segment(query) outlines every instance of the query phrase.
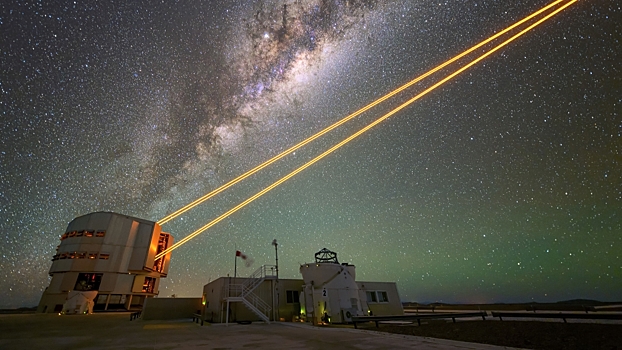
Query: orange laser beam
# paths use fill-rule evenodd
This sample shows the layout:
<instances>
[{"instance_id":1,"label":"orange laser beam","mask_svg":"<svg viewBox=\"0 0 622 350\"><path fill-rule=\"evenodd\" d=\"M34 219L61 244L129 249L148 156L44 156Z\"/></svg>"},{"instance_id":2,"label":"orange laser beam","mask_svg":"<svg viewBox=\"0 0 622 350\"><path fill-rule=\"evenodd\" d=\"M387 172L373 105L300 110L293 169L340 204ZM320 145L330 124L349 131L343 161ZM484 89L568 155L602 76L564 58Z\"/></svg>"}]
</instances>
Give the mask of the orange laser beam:
<instances>
[{"instance_id":1,"label":"orange laser beam","mask_svg":"<svg viewBox=\"0 0 622 350\"><path fill-rule=\"evenodd\" d=\"M450 64L470 53L495 39L565 0L557 0L517 22L496 34L488 38L454 57L405 84L362 108L304 140L270 159L260 164L230 181L199 198L161 219L157 223L162 225L170 221L243 180L311 142L345 123L390 98Z\"/></svg>"},{"instance_id":2,"label":"orange laser beam","mask_svg":"<svg viewBox=\"0 0 622 350\"><path fill-rule=\"evenodd\" d=\"M155 256L156 260L167 254L216 224L245 206L278 186L336 150L364 133L396 113L463 72L469 68L490 55L544 22L579 0L572 0L567 3L500 44L488 51L469 63L404 103L376 120L349 137L340 142L316 157L264 189L239 204L189 235L172 246Z\"/></svg>"}]
</instances>

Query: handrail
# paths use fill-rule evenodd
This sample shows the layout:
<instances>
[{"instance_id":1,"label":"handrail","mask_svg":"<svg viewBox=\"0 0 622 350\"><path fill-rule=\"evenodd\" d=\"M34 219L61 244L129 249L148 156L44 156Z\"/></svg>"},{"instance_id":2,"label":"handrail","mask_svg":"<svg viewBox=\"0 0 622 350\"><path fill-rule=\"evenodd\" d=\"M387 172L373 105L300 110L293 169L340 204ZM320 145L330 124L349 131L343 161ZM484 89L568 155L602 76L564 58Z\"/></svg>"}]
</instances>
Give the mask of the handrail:
<instances>
[{"instance_id":1,"label":"handrail","mask_svg":"<svg viewBox=\"0 0 622 350\"><path fill-rule=\"evenodd\" d=\"M243 283L247 290L251 292L257 287L264 281L266 277L272 277L276 276L276 265L262 265L256 270L248 277L246 279Z\"/></svg>"},{"instance_id":2,"label":"handrail","mask_svg":"<svg viewBox=\"0 0 622 350\"><path fill-rule=\"evenodd\" d=\"M224 295L227 297L237 297L242 295L243 294L244 286L243 284L227 284L226 286L226 290Z\"/></svg>"},{"instance_id":3,"label":"handrail","mask_svg":"<svg viewBox=\"0 0 622 350\"><path fill-rule=\"evenodd\" d=\"M267 314L272 308L269 304L253 293L254 290L268 277L276 277L276 265L262 265L257 269L248 277L246 277L242 283L228 283L223 286L224 290L225 300L234 301L241 301L250 309L254 312L262 319L267 322L269 322L269 316Z\"/></svg>"},{"instance_id":4,"label":"handrail","mask_svg":"<svg viewBox=\"0 0 622 350\"><path fill-rule=\"evenodd\" d=\"M248 291L252 291L260 285L265 279L266 278L249 278L242 284L244 292Z\"/></svg>"},{"instance_id":5,"label":"handrail","mask_svg":"<svg viewBox=\"0 0 622 350\"><path fill-rule=\"evenodd\" d=\"M257 279L263 279L269 276L271 277L276 276L276 266L274 265L262 265L249 276L245 283L251 284Z\"/></svg>"},{"instance_id":6,"label":"handrail","mask_svg":"<svg viewBox=\"0 0 622 350\"><path fill-rule=\"evenodd\" d=\"M242 297L248 300L247 297L250 297L249 303L250 302L264 313L270 311L271 309L270 305L254 294L250 294L247 296Z\"/></svg>"},{"instance_id":7,"label":"handrail","mask_svg":"<svg viewBox=\"0 0 622 350\"><path fill-rule=\"evenodd\" d=\"M436 319L451 318L455 324L455 318L476 317L481 317L484 321L486 316L488 316L487 312L483 311L480 312L461 313L425 314L399 315L387 316L352 316L352 322L354 323L355 329L358 322L367 322L372 321L376 323L376 327L379 327L379 322L384 321L405 321L416 320L420 326L420 319Z\"/></svg>"},{"instance_id":8,"label":"handrail","mask_svg":"<svg viewBox=\"0 0 622 350\"><path fill-rule=\"evenodd\" d=\"M242 298L244 305L252 311L263 320L264 320L264 322L270 323L269 321L269 317L263 312L260 310L246 299Z\"/></svg>"},{"instance_id":9,"label":"handrail","mask_svg":"<svg viewBox=\"0 0 622 350\"><path fill-rule=\"evenodd\" d=\"M243 284L227 284L225 288L226 295L225 299L230 299L234 298L239 300L245 301L251 304L257 308L260 312L267 313L272 309L271 306L255 294Z\"/></svg>"},{"instance_id":10,"label":"handrail","mask_svg":"<svg viewBox=\"0 0 622 350\"><path fill-rule=\"evenodd\" d=\"M566 319L593 319L616 320L622 320L622 313L614 313L606 314L602 313L596 314L559 312L560 313L550 312L540 312L536 313L532 312L500 312L492 311L492 317L499 317L500 320L503 320L503 317L507 317L512 318L512 317L521 318L554 318L563 319L564 323L566 323Z\"/></svg>"}]
</instances>

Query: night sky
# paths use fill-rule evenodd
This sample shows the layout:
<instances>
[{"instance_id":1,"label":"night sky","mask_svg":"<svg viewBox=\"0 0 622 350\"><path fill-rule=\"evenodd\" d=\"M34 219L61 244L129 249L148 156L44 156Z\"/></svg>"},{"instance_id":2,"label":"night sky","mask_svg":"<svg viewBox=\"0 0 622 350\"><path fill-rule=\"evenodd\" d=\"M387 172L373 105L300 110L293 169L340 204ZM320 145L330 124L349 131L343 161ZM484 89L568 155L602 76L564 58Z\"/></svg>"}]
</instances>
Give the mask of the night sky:
<instances>
[{"instance_id":1,"label":"night sky","mask_svg":"<svg viewBox=\"0 0 622 350\"><path fill-rule=\"evenodd\" d=\"M155 221L549 3L541 0L407 1L338 0L260 1L5 1L0 4L0 118L0 308L36 305L49 280L48 272L59 238L74 217L97 211L111 211ZM357 280L396 281L403 301L436 302L545 302L581 298L622 301L622 9L617 1L580 1L549 21L173 252L169 276L161 282L160 296L200 296L203 284L232 272L236 247L256 260L252 267L239 267L238 275L247 275L262 264L274 264L273 238L279 241L280 277L299 279L298 264L311 261L315 252L325 247L337 252L340 261L357 265ZM178 240L390 110L452 70L396 97L163 227Z\"/></svg>"}]
</instances>

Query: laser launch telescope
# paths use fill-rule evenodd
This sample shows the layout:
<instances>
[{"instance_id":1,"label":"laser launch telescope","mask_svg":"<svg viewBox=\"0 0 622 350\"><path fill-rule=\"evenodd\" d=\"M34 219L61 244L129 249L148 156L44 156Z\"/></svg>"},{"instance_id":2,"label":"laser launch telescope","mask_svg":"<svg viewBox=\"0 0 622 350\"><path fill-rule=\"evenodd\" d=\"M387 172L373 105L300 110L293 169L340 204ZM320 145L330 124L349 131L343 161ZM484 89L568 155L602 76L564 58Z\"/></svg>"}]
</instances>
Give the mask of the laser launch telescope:
<instances>
[{"instance_id":1,"label":"laser launch telescope","mask_svg":"<svg viewBox=\"0 0 622 350\"><path fill-rule=\"evenodd\" d=\"M72 307L75 293L79 292L85 303L92 303L94 311L115 310L141 310L146 298L157 296L160 279L167 276L170 260L170 252L156 261L155 256L173 244L173 237L168 233L161 231L160 225L155 222L110 212L97 212L78 217L70 222L65 233L60 236L61 242L53 259L49 273L52 278L50 284L43 293L37 312L44 313L74 313L78 310L84 310L83 304Z\"/></svg>"},{"instance_id":2,"label":"laser launch telescope","mask_svg":"<svg viewBox=\"0 0 622 350\"><path fill-rule=\"evenodd\" d=\"M367 315L368 306L365 300L361 300L358 286L355 280L355 266L347 263L340 264L336 253L324 248L315 254L315 262L301 265L300 270L304 281L301 304L305 307L306 319L314 324L327 323L344 323L352 321L351 316Z\"/></svg>"}]
</instances>

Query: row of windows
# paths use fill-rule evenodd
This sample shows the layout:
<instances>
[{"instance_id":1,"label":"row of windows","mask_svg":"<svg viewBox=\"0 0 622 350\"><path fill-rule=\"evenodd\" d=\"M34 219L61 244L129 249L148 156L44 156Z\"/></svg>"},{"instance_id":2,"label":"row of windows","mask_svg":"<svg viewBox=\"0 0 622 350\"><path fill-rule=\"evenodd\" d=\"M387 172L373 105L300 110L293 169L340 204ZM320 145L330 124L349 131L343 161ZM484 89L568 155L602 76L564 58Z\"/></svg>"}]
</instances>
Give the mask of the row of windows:
<instances>
[{"instance_id":1,"label":"row of windows","mask_svg":"<svg viewBox=\"0 0 622 350\"><path fill-rule=\"evenodd\" d=\"M79 273L73 290L80 291L84 291L99 290L103 274L101 273ZM153 277L145 277L143 285L142 292L149 293L153 293L157 279Z\"/></svg>"},{"instance_id":2,"label":"row of windows","mask_svg":"<svg viewBox=\"0 0 622 350\"><path fill-rule=\"evenodd\" d=\"M93 309L99 311L110 310L127 311L126 304L127 298L131 296L131 303L130 308L140 308L144 303L146 296L134 294L125 295L115 294L106 294L98 293L94 300L95 304ZM63 304L56 304L54 305L44 305L43 312L44 314L48 309L48 307L53 307L54 313L60 313L63 309Z\"/></svg>"},{"instance_id":3,"label":"row of windows","mask_svg":"<svg viewBox=\"0 0 622 350\"><path fill-rule=\"evenodd\" d=\"M64 233L60 238L60 240L63 240L67 238L76 237L104 237L107 231L103 230L96 231L92 230L84 230L82 231L72 231Z\"/></svg>"},{"instance_id":4,"label":"row of windows","mask_svg":"<svg viewBox=\"0 0 622 350\"><path fill-rule=\"evenodd\" d=\"M96 259L107 260L111 257L109 253L86 252L63 252L65 253L54 254L52 261L63 259L89 259L93 260Z\"/></svg>"},{"instance_id":5,"label":"row of windows","mask_svg":"<svg viewBox=\"0 0 622 350\"><path fill-rule=\"evenodd\" d=\"M366 291L367 301L369 303L384 303L388 302L388 296L386 291Z\"/></svg>"}]
</instances>

